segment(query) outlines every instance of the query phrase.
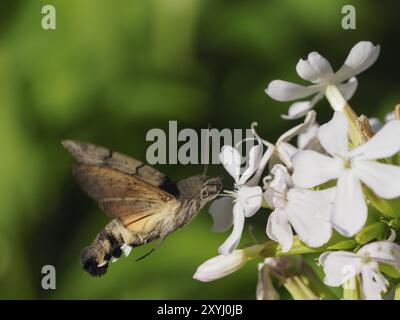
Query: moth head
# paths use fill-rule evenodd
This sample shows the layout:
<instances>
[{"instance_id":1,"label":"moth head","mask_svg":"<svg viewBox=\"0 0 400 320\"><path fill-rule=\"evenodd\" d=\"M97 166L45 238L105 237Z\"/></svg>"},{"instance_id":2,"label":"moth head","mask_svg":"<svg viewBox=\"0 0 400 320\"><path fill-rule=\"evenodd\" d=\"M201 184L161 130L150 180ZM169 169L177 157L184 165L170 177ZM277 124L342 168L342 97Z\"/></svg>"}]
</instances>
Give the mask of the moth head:
<instances>
[{"instance_id":1,"label":"moth head","mask_svg":"<svg viewBox=\"0 0 400 320\"><path fill-rule=\"evenodd\" d=\"M213 199L217 196L221 189L223 185L222 178L221 176L211 178L203 176L205 181L201 190L200 196L202 201L209 201Z\"/></svg>"}]
</instances>

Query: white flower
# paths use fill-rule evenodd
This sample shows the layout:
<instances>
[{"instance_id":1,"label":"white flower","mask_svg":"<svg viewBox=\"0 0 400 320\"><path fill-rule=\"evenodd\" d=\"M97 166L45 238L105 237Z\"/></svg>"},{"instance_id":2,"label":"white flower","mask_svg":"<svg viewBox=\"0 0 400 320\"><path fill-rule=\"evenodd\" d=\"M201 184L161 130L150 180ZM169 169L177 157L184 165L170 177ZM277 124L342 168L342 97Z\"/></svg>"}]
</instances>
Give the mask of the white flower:
<instances>
[{"instance_id":1,"label":"white flower","mask_svg":"<svg viewBox=\"0 0 400 320\"><path fill-rule=\"evenodd\" d=\"M274 210L269 217L267 225L267 233L270 238L280 243L283 252L287 252L291 249L293 241L293 233L292 228L295 230L301 240L311 247L319 247L326 243L330 238L332 234L332 227L330 222L330 218L335 190L332 188L319 191L315 191L299 188L293 185L291 178L283 165L275 165L271 171L274 178L269 184L263 196L267 202Z\"/></svg>"},{"instance_id":2,"label":"white flower","mask_svg":"<svg viewBox=\"0 0 400 320\"><path fill-rule=\"evenodd\" d=\"M220 154L220 158L221 162L227 171L235 180L234 191L226 191L225 197L215 200L211 205L209 209L214 221L213 231L218 232L223 232L233 225L233 229L231 234L219 248L219 253L226 255L231 253L239 244L244 225L245 217L251 217L260 209L262 202L262 191L261 187L252 185L246 185L247 182L257 169L260 164L262 156L262 145L257 145L252 147L249 153L249 164L245 171L241 174L241 157L239 152L236 148L229 146L224 146Z\"/></svg>"},{"instance_id":3,"label":"white flower","mask_svg":"<svg viewBox=\"0 0 400 320\"><path fill-rule=\"evenodd\" d=\"M298 148L297 148L289 142L296 136L300 136L301 134L305 133L312 128L315 122L316 115L315 111L312 110L308 112L306 117L302 123L290 129L281 135L278 139L275 144L269 142L261 138L257 133L254 128L256 124L255 122L252 126L252 129L254 134L261 145L263 144L268 147L268 149L263 156L260 165L251 181L257 183L268 161L272 158L271 160L271 164L282 163L290 169L292 168L292 164L291 159L294 154L298 152Z\"/></svg>"},{"instance_id":4,"label":"white flower","mask_svg":"<svg viewBox=\"0 0 400 320\"><path fill-rule=\"evenodd\" d=\"M296 67L297 72L300 77L313 83L311 86L304 86L280 80L275 80L269 83L266 92L271 98L280 101L292 101L315 95L310 101L299 101L292 104L289 109L288 114L282 117L288 119L295 119L304 116L325 94L334 109L340 111L344 106L345 100L349 100L353 95L357 87L357 79L354 77L368 68L375 62L379 54L380 46L374 46L371 42L361 41L352 48L343 66L335 73L334 73L330 64L326 59L317 52L311 52L308 56L307 60L300 59ZM335 87L340 91L341 95L337 95L337 90L329 90Z\"/></svg>"},{"instance_id":5,"label":"white flower","mask_svg":"<svg viewBox=\"0 0 400 320\"><path fill-rule=\"evenodd\" d=\"M208 282L213 281L226 276L240 269L249 259L244 250L234 250L233 252L227 255L219 255L210 259L206 261L201 265L198 268L193 276L193 278L203 282Z\"/></svg>"},{"instance_id":6,"label":"white flower","mask_svg":"<svg viewBox=\"0 0 400 320\"><path fill-rule=\"evenodd\" d=\"M385 278L379 271L379 267L378 263L392 264L395 268L400 269L400 246L390 241L380 241L365 245L356 253L343 251L331 252L327 252L321 255L319 259L325 273L324 283L330 286L340 286L347 280L349 280L359 274L361 274L362 282L361 281L362 291L365 299L371 299L375 300L382 299L381 294L387 291L388 282Z\"/></svg>"},{"instance_id":7,"label":"white flower","mask_svg":"<svg viewBox=\"0 0 400 320\"><path fill-rule=\"evenodd\" d=\"M378 196L385 199L392 199L400 196L400 167L378 162L374 160L390 157L400 151L400 120L390 121L374 136L368 141L350 151L348 149L348 121L342 112L335 112L333 119L319 128L318 135L321 144L331 157L309 150L298 152L292 159L294 170L292 178L296 186L307 188L311 188L337 178L337 191L332 216L333 226L341 233L346 236L352 236L364 226L367 218L367 207L362 188L361 181Z\"/></svg>"}]
</instances>

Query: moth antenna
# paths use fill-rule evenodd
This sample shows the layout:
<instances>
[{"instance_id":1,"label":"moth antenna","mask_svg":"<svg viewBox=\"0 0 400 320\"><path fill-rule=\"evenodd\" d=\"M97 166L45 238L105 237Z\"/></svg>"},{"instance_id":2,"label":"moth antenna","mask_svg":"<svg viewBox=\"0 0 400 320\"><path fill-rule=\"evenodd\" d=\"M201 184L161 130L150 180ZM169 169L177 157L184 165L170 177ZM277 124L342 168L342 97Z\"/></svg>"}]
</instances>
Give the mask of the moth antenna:
<instances>
[{"instance_id":1,"label":"moth antenna","mask_svg":"<svg viewBox=\"0 0 400 320\"><path fill-rule=\"evenodd\" d=\"M207 141L206 158L207 162L205 163L203 171L202 176L206 176L206 175L208 168L209 162L209 158L210 140L210 135L209 135L211 128L212 128L210 123L208 123L207 138L206 142Z\"/></svg>"}]
</instances>

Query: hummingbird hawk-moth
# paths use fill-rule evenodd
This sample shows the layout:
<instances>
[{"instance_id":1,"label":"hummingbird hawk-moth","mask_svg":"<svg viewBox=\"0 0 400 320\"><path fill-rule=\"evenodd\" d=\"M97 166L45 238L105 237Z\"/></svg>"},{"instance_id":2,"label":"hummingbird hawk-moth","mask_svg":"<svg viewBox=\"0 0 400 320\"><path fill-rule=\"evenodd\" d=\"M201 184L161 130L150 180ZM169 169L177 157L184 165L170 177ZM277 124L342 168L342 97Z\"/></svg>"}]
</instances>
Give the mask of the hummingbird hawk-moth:
<instances>
[{"instance_id":1,"label":"hummingbird hawk-moth","mask_svg":"<svg viewBox=\"0 0 400 320\"><path fill-rule=\"evenodd\" d=\"M202 207L217 196L222 186L222 177L209 178L204 175L198 175L174 182L165 175L149 165L135 159L109 149L80 141L65 140L61 143L73 156L76 161L73 165L72 170L73 174L84 191L99 204L100 208L112 219L96 237L92 244L82 250L80 259L81 265L86 272L93 276L100 276L106 273L110 260L117 260L123 253L128 254L132 247L136 247L158 239L163 240L170 234L193 219Z\"/></svg>"}]
</instances>

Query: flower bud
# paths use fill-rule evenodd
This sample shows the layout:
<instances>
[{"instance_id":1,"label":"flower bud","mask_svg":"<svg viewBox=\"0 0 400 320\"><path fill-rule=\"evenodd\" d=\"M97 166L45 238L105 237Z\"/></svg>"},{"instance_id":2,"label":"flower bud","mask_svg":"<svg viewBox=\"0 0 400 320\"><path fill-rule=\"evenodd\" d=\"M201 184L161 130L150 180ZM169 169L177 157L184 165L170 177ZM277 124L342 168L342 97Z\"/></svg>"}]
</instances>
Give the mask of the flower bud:
<instances>
[{"instance_id":1,"label":"flower bud","mask_svg":"<svg viewBox=\"0 0 400 320\"><path fill-rule=\"evenodd\" d=\"M201 265L198 268L193 276L193 278L203 282L208 282L213 281L226 276L240 269L249 259L244 250L234 250L231 254L227 255L219 255L210 259L206 261Z\"/></svg>"}]
</instances>

